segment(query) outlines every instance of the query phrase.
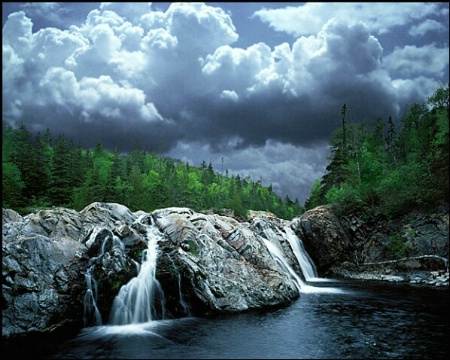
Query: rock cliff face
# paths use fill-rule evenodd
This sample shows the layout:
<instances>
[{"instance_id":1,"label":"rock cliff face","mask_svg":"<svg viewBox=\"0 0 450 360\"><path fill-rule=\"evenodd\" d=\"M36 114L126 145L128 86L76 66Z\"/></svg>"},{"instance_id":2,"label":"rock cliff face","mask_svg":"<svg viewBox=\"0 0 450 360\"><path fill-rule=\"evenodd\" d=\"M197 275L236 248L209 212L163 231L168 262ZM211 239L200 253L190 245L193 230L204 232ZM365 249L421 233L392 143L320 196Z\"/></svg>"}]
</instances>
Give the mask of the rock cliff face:
<instances>
[{"instance_id":1,"label":"rock cliff face","mask_svg":"<svg viewBox=\"0 0 450 360\"><path fill-rule=\"evenodd\" d=\"M13 211L3 209L2 254L2 309L3 337L33 333L49 333L59 330L108 323L112 304L120 289L137 275L152 234L158 234L156 278L161 287L164 299L155 306L154 316L167 318L225 312L234 312L287 304L301 295L294 280L272 256L264 242L266 238L283 251L287 262L301 275L301 271L288 242L283 235L284 228L290 224L281 220L274 222L261 213L250 222L239 222L230 217L200 214L186 208L167 208L148 213L133 213L123 205L107 203L93 203L80 212L63 208L44 210L22 217Z\"/></svg>"},{"instance_id":2,"label":"rock cliff face","mask_svg":"<svg viewBox=\"0 0 450 360\"><path fill-rule=\"evenodd\" d=\"M314 261L320 276L354 279L399 281L406 282L448 286L449 232L449 210L447 205L436 206L435 211L423 213L418 211L410 213L407 217L393 221L381 217L377 219L369 218L365 219L364 214L354 214L347 216L337 217L329 206L320 206L304 213L300 218L294 219L293 226L303 242L306 250Z\"/></svg>"}]
</instances>

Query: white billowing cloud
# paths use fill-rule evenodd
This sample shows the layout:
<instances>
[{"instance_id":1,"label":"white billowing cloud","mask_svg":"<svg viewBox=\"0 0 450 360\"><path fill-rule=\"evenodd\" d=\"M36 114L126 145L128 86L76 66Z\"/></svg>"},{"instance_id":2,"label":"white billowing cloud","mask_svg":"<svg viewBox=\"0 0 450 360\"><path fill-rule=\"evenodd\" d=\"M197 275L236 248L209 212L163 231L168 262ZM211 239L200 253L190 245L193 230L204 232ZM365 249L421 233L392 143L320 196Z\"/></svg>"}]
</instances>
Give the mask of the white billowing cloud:
<instances>
[{"instance_id":1,"label":"white billowing cloud","mask_svg":"<svg viewBox=\"0 0 450 360\"><path fill-rule=\"evenodd\" d=\"M212 55L208 55L203 62L202 72L210 78L212 83L220 89L232 89L239 94L255 84L256 78L260 71L268 67L272 61L271 49L263 43L259 43L251 46L245 50L240 48L233 48L227 45L219 47Z\"/></svg>"},{"instance_id":2,"label":"white billowing cloud","mask_svg":"<svg viewBox=\"0 0 450 360\"><path fill-rule=\"evenodd\" d=\"M157 120L162 121L164 120L162 116L161 116L153 103L147 103L144 105L140 106L139 111L139 113L144 120L148 122L153 122Z\"/></svg>"},{"instance_id":3,"label":"white billowing cloud","mask_svg":"<svg viewBox=\"0 0 450 360\"><path fill-rule=\"evenodd\" d=\"M177 37L172 35L169 31L163 28L159 28L155 29L151 29L146 35L143 40L143 44L146 49L165 50L174 49L178 46L178 41Z\"/></svg>"},{"instance_id":4,"label":"white billowing cloud","mask_svg":"<svg viewBox=\"0 0 450 360\"><path fill-rule=\"evenodd\" d=\"M293 44L292 49L285 43L275 47L273 51L266 45L262 43L256 44L245 49L222 46L203 60L202 71L218 89L220 93L225 89L234 91L238 94L247 96L256 95L267 90L291 94L295 96L312 93L314 89L321 89L317 86L335 77L341 79L346 77L348 82L355 78L368 75L379 68L381 55L383 50L377 39L369 33L368 29L361 23L351 25L341 21L331 20L324 27L317 36L301 37Z\"/></svg>"},{"instance_id":5,"label":"white billowing cloud","mask_svg":"<svg viewBox=\"0 0 450 360\"><path fill-rule=\"evenodd\" d=\"M122 32L118 35L121 42L122 48L126 50L131 52L138 51L140 48L142 39L144 34L144 30L138 26L133 26L128 22L124 24Z\"/></svg>"},{"instance_id":6,"label":"white billowing cloud","mask_svg":"<svg viewBox=\"0 0 450 360\"><path fill-rule=\"evenodd\" d=\"M151 11L141 16L140 21L140 25L143 29L146 32L150 30L151 29L162 28L167 28L168 21L167 18L166 13L165 13L161 11Z\"/></svg>"},{"instance_id":7,"label":"white billowing cloud","mask_svg":"<svg viewBox=\"0 0 450 360\"><path fill-rule=\"evenodd\" d=\"M78 48L89 45L89 41L79 34L73 34L66 30L60 30L56 28L43 28L33 35L32 37L30 53L27 55L35 58L39 58L47 67L56 66L63 66L65 60L75 52Z\"/></svg>"},{"instance_id":8,"label":"white billowing cloud","mask_svg":"<svg viewBox=\"0 0 450 360\"><path fill-rule=\"evenodd\" d=\"M76 102L76 93L80 89L74 74L61 68L57 68L55 67L48 70L39 83L40 91L38 94L39 97L43 97L42 101L46 100L50 103L55 103L59 105L71 105ZM95 90L86 99L90 102L95 101Z\"/></svg>"},{"instance_id":9,"label":"white billowing cloud","mask_svg":"<svg viewBox=\"0 0 450 360\"><path fill-rule=\"evenodd\" d=\"M132 23L138 23L141 17L145 14L151 11L151 3L149 2L104 2L100 4L100 10L108 10L113 12L117 14L124 19Z\"/></svg>"},{"instance_id":10,"label":"white billowing cloud","mask_svg":"<svg viewBox=\"0 0 450 360\"><path fill-rule=\"evenodd\" d=\"M297 96L304 94L312 94L321 90L322 85L328 83L333 84L344 79L348 84L354 79L362 79L367 78L379 67L382 48L377 39L369 33L368 29L361 23L350 25L342 21L330 20L316 36L301 37L296 40L292 47L292 53L288 55L288 48L284 49L284 58L287 64L290 59L290 68L285 69L289 83L291 92Z\"/></svg>"},{"instance_id":11,"label":"white billowing cloud","mask_svg":"<svg viewBox=\"0 0 450 360\"><path fill-rule=\"evenodd\" d=\"M91 30L90 34L94 47L96 51L96 55L106 61L115 57L117 51L120 49L121 43L120 39L115 35L113 31L108 24L103 23L97 25Z\"/></svg>"},{"instance_id":12,"label":"white billowing cloud","mask_svg":"<svg viewBox=\"0 0 450 360\"><path fill-rule=\"evenodd\" d=\"M380 57L383 50L380 44L376 38L372 36L364 24L360 22L349 26L346 22L330 20L323 29L324 34L323 36L327 45L327 54L330 58L331 62L340 64L348 68L346 72L357 75L367 73L377 68L380 62Z\"/></svg>"},{"instance_id":13,"label":"white billowing cloud","mask_svg":"<svg viewBox=\"0 0 450 360\"><path fill-rule=\"evenodd\" d=\"M305 30L292 44L284 43L271 47L262 42L243 48L232 47L238 35L229 15L224 10L201 3L172 3L165 12L149 10L148 4L131 7L125 3L103 4L88 14L84 23L64 30L44 28L32 34L32 21L21 12L10 15L3 29L3 57L4 113L11 117L26 116L27 111L37 114L37 110L46 111L46 102L71 117L93 122L100 113L100 119L116 120L121 117L142 123L164 120L175 127L163 130L176 140L197 137L216 146L213 150L260 145L271 139L296 144L314 142L323 137L332 125L331 114L338 113L344 98L356 113L356 103L360 104L360 112L370 110L371 100L384 106L384 112L394 115L399 106L395 102L414 95L409 86L415 81L427 82L419 76L442 77L448 62L448 55L436 46L398 48L381 62L383 48L371 29L374 24L385 26L385 32L392 29L381 16L380 4L371 4L372 18L367 16L368 3L347 3L309 4L293 9L293 15L306 16L300 23ZM405 22L405 15L397 12L397 5L413 12L415 4L391 4L390 21ZM419 17L430 10L434 4L423 4ZM354 10L353 20L347 21L340 17ZM431 79L426 85L426 92L436 80ZM290 16L282 19L288 26ZM316 123L311 126L309 121L313 116Z\"/></svg>"},{"instance_id":14,"label":"white billowing cloud","mask_svg":"<svg viewBox=\"0 0 450 360\"><path fill-rule=\"evenodd\" d=\"M3 62L2 67L3 67L2 72L3 92L12 90L12 87L4 86L11 84L15 81L19 80L19 78L23 76L24 72L23 66L24 60L18 56L14 50L11 46L7 44L3 44L2 49Z\"/></svg>"},{"instance_id":15,"label":"white billowing cloud","mask_svg":"<svg viewBox=\"0 0 450 360\"><path fill-rule=\"evenodd\" d=\"M442 77L448 69L449 63L449 57L448 48L437 48L435 44L430 44L421 47L413 46L406 46L402 48L396 47L393 52L383 59L383 67L396 76L402 78L413 78L420 75L427 75L436 78Z\"/></svg>"},{"instance_id":16,"label":"white billowing cloud","mask_svg":"<svg viewBox=\"0 0 450 360\"><path fill-rule=\"evenodd\" d=\"M275 47L271 54L272 58L269 65L259 71L256 77L257 83L249 89L253 92L265 91L263 89L271 89L282 93L293 92L293 89L289 86L292 81L291 76L293 72L294 58L288 43L283 43Z\"/></svg>"},{"instance_id":17,"label":"white billowing cloud","mask_svg":"<svg viewBox=\"0 0 450 360\"><path fill-rule=\"evenodd\" d=\"M126 51L122 51L119 56L110 60L109 63L114 70L113 74L117 75L119 83L126 84L133 86L131 84L136 82L141 77L145 67L147 65L147 61L145 53L141 51L130 52ZM150 77L146 81L151 82Z\"/></svg>"},{"instance_id":18,"label":"white billowing cloud","mask_svg":"<svg viewBox=\"0 0 450 360\"><path fill-rule=\"evenodd\" d=\"M429 32L443 32L446 30L448 31L444 25L433 19L426 19L426 20L417 25L413 26L409 31L409 34L413 36L423 36Z\"/></svg>"},{"instance_id":19,"label":"white billowing cloud","mask_svg":"<svg viewBox=\"0 0 450 360\"><path fill-rule=\"evenodd\" d=\"M85 24L81 27L80 31L88 31L96 26L96 25L105 24L109 25L112 28L116 28L121 26L125 21L124 19L115 12L110 10L105 10L101 11L97 9L90 11L87 17Z\"/></svg>"},{"instance_id":20,"label":"white billowing cloud","mask_svg":"<svg viewBox=\"0 0 450 360\"><path fill-rule=\"evenodd\" d=\"M101 76L98 78L83 78L78 82L73 72L58 68L50 68L42 79L39 85L42 93L49 101L59 105L67 106L81 113L85 120L94 121L91 116L99 113L103 115L102 122L106 118L119 119L126 119L129 121L135 121L136 117L130 117L130 115L134 115L143 120L149 122L163 119L152 103L145 103L145 95L142 90L131 88L122 87L117 84L108 76Z\"/></svg>"},{"instance_id":21,"label":"white billowing cloud","mask_svg":"<svg viewBox=\"0 0 450 360\"><path fill-rule=\"evenodd\" d=\"M32 35L32 22L22 13L12 14L4 27L5 44L12 46L5 54L10 54L3 69L11 64L24 64L25 59L40 69L33 77L43 77L48 67L60 67L72 71L76 79L108 77L116 84L143 91L151 103L156 92L156 86L165 89L173 88L169 96L178 97L189 88L190 95L215 93L217 97L235 100L270 92L299 96L313 94L322 89L322 84L346 77L349 84L355 79L371 78L379 72L382 47L370 31L370 25L388 23L385 17L380 17L387 5L390 10L390 22L405 23L405 14L417 9L415 4L401 4L402 14L398 13L396 4L371 4L372 17L367 18L368 4L309 3L297 8L291 7L290 14L282 19L288 25L292 16L304 26L312 26L313 35L299 37L291 46L286 43L275 46L273 50L262 42L244 49L230 47L238 37L230 16L221 9L200 3L172 3L166 12L149 11L151 5L143 4L135 7L125 3L105 3L89 13L84 24L80 27L72 26L67 32L48 27ZM412 51L406 47L403 51L399 49L383 60L385 71L396 70L402 76L417 76L418 66L413 63L420 57L406 54ZM435 48L430 48L438 57L429 70L430 75L437 75L444 52ZM337 20L351 11L354 18L369 19L366 23ZM284 14L283 9L257 12L258 16ZM422 5L420 16L434 9L433 4ZM15 49L18 38L27 44ZM179 90L168 82L176 80ZM411 75L400 69L408 67ZM383 81L389 81L389 77L383 77ZM397 61L400 56L404 65Z\"/></svg>"},{"instance_id":22,"label":"white billowing cloud","mask_svg":"<svg viewBox=\"0 0 450 360\"><path fill-rule=\"evenodd\" d=\"M30 19L26 17L24 12L20 11L15 13L10 14L3 28L2 36L2 40L3 44L7 44L21 57L26 54L29 49L32 36L32 23Z\"/></svg>"},{"instance_id":23,"label":"white billowing cloud","mask_svg":"<svg viewBox=\"0 0 450 360\"><path fill-rule=\"evenodd\" d=\"M191 50L201 53L210 53L220 46L230 44L234 42L238 39L238 35L229 15L221 8L208 6L203 3L172 3L165 14L167 29L173 36L176 36L180 44Z\"/></svg>"},{"instance_id":24,"label":"white billowing cloud","mask_svg":"<svg viewBox=\"0 0 450 360\"><path fill-rule=\"evenodd\" d=\"M396 90L397 95L399 104L403 104L403 108L400 110L403 112L407 111L409 106L410 106L415 102L423 103L425 99L437 89L440 84L436 80L422 76L419 76L415 78L401 79L396 79L392 80L392 85Z\"/></svg>"},{"instance_id":25,"label":"white billowing cloud","mask_svg":"<svg viewBox=\"0 0 450 360\"><path fill-rule=\"evenodd\" d=\"M254 14L277 31L283 31L296 37L304 35L317 34L328 21L333 18L339 20L362 22L367 26L372 33L384 34L393 31L394 27L411 24L413 21L437 14L446 15L445 10L439 9L439 3L385 3L381 2L377 3L345 3L329 2L327 3L306 3L300 6L289 6L279 9L261 9Z\"/></svg>"}]
</instances>

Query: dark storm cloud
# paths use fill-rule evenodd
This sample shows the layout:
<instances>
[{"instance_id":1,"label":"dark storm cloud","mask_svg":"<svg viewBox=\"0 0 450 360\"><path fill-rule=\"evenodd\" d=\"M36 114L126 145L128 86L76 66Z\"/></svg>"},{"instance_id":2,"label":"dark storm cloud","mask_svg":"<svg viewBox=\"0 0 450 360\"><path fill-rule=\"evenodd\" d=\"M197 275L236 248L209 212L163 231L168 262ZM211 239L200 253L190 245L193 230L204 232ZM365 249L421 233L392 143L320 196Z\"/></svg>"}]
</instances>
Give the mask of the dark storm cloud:
<instances>
[{"instance_id":1,"label":"dark storm cloud","mask_svg":"<svg viewBox=\"0 0 450 360\"><path fill-rule=\"evenodd\" d=\"M211 145L212 149L217 151L224 150L241 149L250 146L263 146L268 139L290 143L296 145L310 146L328 136L330 128L325 110L322 116L318 117L316 111L309 98L305 97L301 98L287 97L280 94L264 95L255 97L236 103L231 101L219 99L215 101L206 98L198 99L191 101L189 110L193 113L199 115L179 123L185 130L187 134L185 140L194 141L201 139ZM324 126L314 126L320 123Z\"/></svg>"},{"instance_id":2,"label":"dark storm cloud","mask_svg":"<svg viewBox=\"0 0 450 360\"><path fill-rule=\"evenodd\" d=\"M366 80L348 79L343 83L336 79L323 84L321 88L322 93L310 96L304 95L300 97L287 96L282 94L268 94L248 99L238 103L220 100L213 102L209 98L191 99L188 110L197 115L179 121L178 125L185 135L183 140L190 141L204 141L210 144L213 151L240 149L250 146L263 146L268 139L303 147L311 147L328 139L332 131L340 126L342 104L347 104L348 114L354 121L373 120L379 117L386 119L393 115L398 115L399 110L392 101L393 94L372 81Z\"/></svg>"},{"instance_id":3,"label":"dark storm cloud","mask_svg":"<svg viewBox=\"0 0 450 360\"><path fill-rule=\"evenodd\" d=\"M159 153L161 150L166 151L174 146L176 143L175 139L182 137L182 134L177 134L178 128L169 122L150 122L146 123L133 121L133 114L129 114L122 112L120 119L112 120L110 116L106 116L97 111L91 114L89 120L83 118L82 114L75 115L72 110L71 114L66 110L62 110L59 105L49 105L45 111L39 107L30 107L26 109L26 125L28 129L35 133L39 131L43 134L47 128L51 129L51 133L54 139L61 135L68 139L73 139L75 144L92 148L99 143L112 150L116 147L123 152L128 152L136 145L148 151L154 151ZM21 125L17 121L16 126ZM45 121L41 120L45 117Z\"/></svg>"}]
</instances>

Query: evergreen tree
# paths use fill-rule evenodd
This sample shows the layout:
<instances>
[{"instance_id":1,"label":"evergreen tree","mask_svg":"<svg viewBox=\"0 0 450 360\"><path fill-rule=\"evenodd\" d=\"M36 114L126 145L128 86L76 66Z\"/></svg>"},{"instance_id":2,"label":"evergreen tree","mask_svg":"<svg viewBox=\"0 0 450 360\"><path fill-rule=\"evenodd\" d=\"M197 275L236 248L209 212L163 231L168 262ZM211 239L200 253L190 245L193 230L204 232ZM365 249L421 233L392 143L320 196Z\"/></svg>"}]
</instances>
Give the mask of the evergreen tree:
<instances>
[{"instance_id":1,"label":"evergreen tree","mask_svg":"<svg viewBox=\"0 0 450 360\"><path fill-rule=\"evenodd\" d=\"M48 144L46 139L41 137L40 131L35 135L34 143L31 144L32 151L30 155L31 157L32 166L30 174L30 182L28 190L32 198L39 199L39 204L46 204L48 192L50 188L50 184L52 168L52 162L53 154L51 149Z\"/></svg>"},{"instance_id":2,"label":"evergreen tree","mask_svg":"<svg viewBox=\"0 0 450 360\"><path fill-rule=\"evenodd\" d=\"M347 111L347 109L346 104L343 104L341 111L342 131L342 150L344 158L347 156L347 147L346 128L345 119Z\"/></svg>"},{"instance_id":3,"label":"evergreen tree","mask_svg":"<svg viewBox=\"0 0 450 360\"><path fill-rule=\"evenodd\" d=\"M50 182L49 197L54 205L63 206L68 206L71 202L73 193L72 190L72 171L71 173L72 148L63 135L60 134L54 146L54 153L52 171Z\"/></svg>"},{"instance_id":4,"label":"evergreen tree","mask_svg":"<svg viewBox=\"0 0 450 360\"><path fill-rule=\"evenodd\" d=\"M9 126L2 131L2 206L5 208L18 208L24 205L22 194L22 190L25 185L21 178L21 173L17 165L13 161L13 152L15 137L14 129Z\"/></svg>"},{"instance_id":5,"label":"evergreen tree","mask_svg":"<svg viewBox=\"0 0 450 360\"><path fill-rule=\"evenodd\" d=\"M34 179L34 175L33 150L30 139L31 135L23 122L22 122L19 128L14 133L14 139L12 145L11 159L20 172L20 177L24 185L22 191L22 202L24 205L28 203L34 194L33 195Z\"/></svg>"},{"instance_id":6,"label":"evergreen tree","mask_svg":"<svg viewBox=\"0 0 450 360\"><path fill-rule=\"evenodd\" d=\"M346 156L344 156L343 145L344 119L341 129L335 130L330 138L330 155L326 173L321 179L320 186L316 181L311 190L311 198L304 204L308 209L323 202L338 205L343 212L359 207L380 214L395 216L419 206L421 207L432 206L437 202L449 199L449 122L448 113L449 95L448 87L441 86L428 100L426 104L413 104L401 119L402 127L397 131L391 116L387 122L387 134L385 134L385 125L380 118L369 124L373 126L369 130L363 122L346 127Z\"/></svg>"}]
</instances>

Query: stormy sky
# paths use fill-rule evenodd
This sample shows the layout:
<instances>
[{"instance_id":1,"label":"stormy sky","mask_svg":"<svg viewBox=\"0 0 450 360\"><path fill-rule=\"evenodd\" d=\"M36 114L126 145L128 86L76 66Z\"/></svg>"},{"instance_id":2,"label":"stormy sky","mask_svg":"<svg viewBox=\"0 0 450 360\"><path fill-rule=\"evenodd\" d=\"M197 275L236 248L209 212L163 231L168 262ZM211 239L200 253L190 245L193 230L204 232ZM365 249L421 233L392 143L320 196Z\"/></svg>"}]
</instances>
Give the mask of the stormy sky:
<instances>
[{"instance_id":1,"label":"stormy sky","mask_svg":"<svg viewBox=\"0 0 450 360\"><path fill-rule=\"evenodd\" d=\"M286 195L303 203L308 197L312 183L323 175L328 161L328 141L332 130L340 126L340 109L345 102L349 123L392 116L396 122L413 102L424 102L440 85L449 83L449 3L273 3L262 2L176 3L8 3L2 2L3 87L2 124L17 127L22 121L31 132L50 130L54 137L61 133L83 146L92 147L99 143L112 150L116 146L126 153L136 143L146 150L160 152L197 166L204 160L220 173L223 169L271 186L282 199Z\"/></svg>"}]
</instances>

